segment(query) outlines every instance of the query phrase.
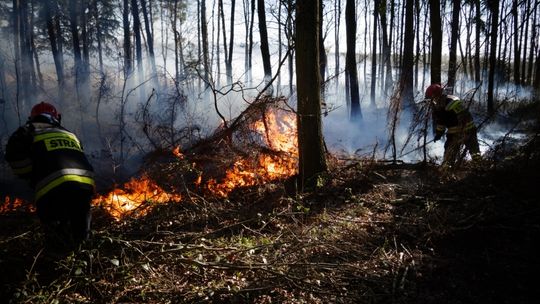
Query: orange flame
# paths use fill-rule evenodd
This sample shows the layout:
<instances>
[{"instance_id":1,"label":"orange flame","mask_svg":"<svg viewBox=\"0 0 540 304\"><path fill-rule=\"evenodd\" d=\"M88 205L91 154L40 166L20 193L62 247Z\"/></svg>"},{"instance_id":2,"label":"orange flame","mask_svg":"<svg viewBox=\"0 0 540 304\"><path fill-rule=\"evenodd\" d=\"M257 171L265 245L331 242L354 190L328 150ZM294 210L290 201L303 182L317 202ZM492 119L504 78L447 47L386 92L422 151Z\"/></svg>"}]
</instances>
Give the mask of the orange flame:
<instances>
[{"instance_id":1,"label":"orange flame","mask_svg":"<svg viewBox=\"0 0 540 304\"><path fill-rule=\"evenodd\" d=\"M34 212L35 212L35 207L30 203L22 199L18 198L10 198L9 196L5 196L3 203L0 206L0 214L2 214L19 211Z\"/></svg>"},{"instance_id":2,"label":"orange flame","mask_svg":"<svg viewBox=\"0 0 540 304\"><path fill-rule=\"evenodd\" d=\"M181 151L180 146L176 146L178 147L174 148L172 152L173 154L174 155L179 158L182 159L184 158L184 154Z\"/></svg>"},{"instance_id":3,"label":"orange flame","mask_svg":"<svg viewBox=\"0 0 540 304\"><path fill-rule=\"evenodd\" d=\"M151 207L157 204L171 202L179 202L181 198L180 194L170 193L165 191L146 176L143 176L139 179L132 179L124 184L122 188L115 189L106 195L100 195L93 200L94 205L100 206L116 219L119 219L126 215L143 215L147 213Z\"/></svg>"},{"instance_id":4,"label":"orange flame","mask_svg":"<svg viewBox=\"0 0 540 304\"><path fill-rule=\"evenodd\" d=\"M296 137L296 119L295 114L281 110L274 109L266 112L266 120L260 120L252 123L251 128L260 135L268 146L278 152L283 152L277 155L259 154L256 160L241 159L235 162L232 168L228 169L223 180L219 183L214 179L210 179L206 186L208 190L217 195L225 197L233 190L238 187L252 186L270 181L286 178L296 173L298 148Z\"/></svg>"}]
</instances>

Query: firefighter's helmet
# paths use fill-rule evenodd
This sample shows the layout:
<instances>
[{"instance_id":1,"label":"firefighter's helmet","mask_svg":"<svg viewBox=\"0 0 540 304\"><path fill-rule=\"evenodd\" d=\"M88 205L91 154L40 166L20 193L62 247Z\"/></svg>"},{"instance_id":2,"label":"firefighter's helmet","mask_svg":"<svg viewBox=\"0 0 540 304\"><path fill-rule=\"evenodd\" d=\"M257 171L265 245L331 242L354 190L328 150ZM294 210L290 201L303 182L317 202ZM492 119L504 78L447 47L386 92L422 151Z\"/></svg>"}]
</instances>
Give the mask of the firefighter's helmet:
<instances>
[{"instance_id":1,"label":"firefighter's helmet","mask_svg":"<svg viewBox=\"0 0 540 304\"><path fill-rule=\"evenodd\" d=\"M432 84L426 89L425 96L426 99L431 99L439 97L443 94L444 89L443 88L440 84L434 83L436 84Z\"/></svg>"},{"instance_id":2,"label":"firefighter's helmet","mask_svg":"<svg viewBox=\"0 0 540 304\"><path fill-rule=\"evenodd\" d=\"M60 114L57 110L52 104L45 102L41 102L32 107L30 118L32 120L39 116L47 116L51 118L55 121L59 123L61 119L61 115Z\"/></svg>"}]
</instances>

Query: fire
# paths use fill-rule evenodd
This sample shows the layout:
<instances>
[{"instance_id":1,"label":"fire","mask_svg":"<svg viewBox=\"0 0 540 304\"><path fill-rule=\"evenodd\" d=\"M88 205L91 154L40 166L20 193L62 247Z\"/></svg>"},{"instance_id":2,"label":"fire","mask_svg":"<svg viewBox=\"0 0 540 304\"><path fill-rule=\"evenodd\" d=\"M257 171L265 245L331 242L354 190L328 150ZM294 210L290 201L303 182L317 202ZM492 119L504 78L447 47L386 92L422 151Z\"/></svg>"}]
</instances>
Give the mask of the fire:
<instances>
[{"instance_id":1,"label":"fire","mask_svg":"<svg viewBox=\"0 0 540 304\"><path fill-rule=\"evenodd\" d=\"M7 195L4 199L4 200L0 206L0 214L2 214L11 212L20 211L35 212L35 207L30 203L26 201L19 198L11 198Z\"/></svg>"},{"instance_id":2,"label":"fire","mask_svg":"<svg viewBox=\"0 0 540 304\"><path fill-rule=\"evenodd\" d=\"M104 208L114 218L119 219L126 215L145 215L153 205L161 203L174 202L179 202L181 198L180 194L170 193L165 191L149 178L145 175L138 179L133 178L122 186L122 188L118 188L105 195L99 196L93 200L93 204Z\"/></svg>"},{"instance_id":3,"label":"fire","mask_svg":"<svg viewBox=\"0 0 540 304\"><path fill-rule=\"evenodd\" d=\"M250 126L250 129L257 133L267 146L277 153L273 154L259 154L253 159L241 159L236 161L232 167L226 171L225 176L222 181L218 183L215 179L210 179L206 186L208 190L217 195L225 197L233 190L238 187L252 186L270 181L286 178L296 173L298 148L296 138L296 118L294 114L277 109L272 109L266 112L266 119L253 122Z\"/></svg>"},{"instance_id":4,"label":"fire","mask_svg":"<svg viewBox=\"0 0 540 304\"><path fill-rule=\"evenodd\" d=\"M172 152L173 154L174 155L180 159L183 159L184 158L184 154L181 151L180 146L178 146L174 148Z\"/></svg>"}]
</instances>

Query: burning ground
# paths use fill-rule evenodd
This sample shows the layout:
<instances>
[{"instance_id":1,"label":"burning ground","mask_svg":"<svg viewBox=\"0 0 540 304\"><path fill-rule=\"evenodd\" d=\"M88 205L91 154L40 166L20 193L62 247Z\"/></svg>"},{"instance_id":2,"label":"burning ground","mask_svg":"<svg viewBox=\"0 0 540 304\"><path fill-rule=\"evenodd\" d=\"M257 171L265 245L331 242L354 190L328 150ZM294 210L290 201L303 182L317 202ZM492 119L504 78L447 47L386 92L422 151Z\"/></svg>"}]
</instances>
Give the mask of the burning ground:
<instances>
[{"instance_id":1,"label":"burning ground","mask_svg":"<svg viewBox=\"0 0 540 304\"><path fill-rule=\"evenodd\" d=\"M25 303L223 303L529 303L537 296L535 279L540 267L534 248L538 240L540 211L535 187L539 185L540 143L538 136L533 136L521 147L507 153L506 158L488 159L478 164L469 164L450 172L429 164L386 163L370 159L344 159L334 155L330 159L330 170L323 187L297 194L294 185L294 146L281 146L270 131L296 125L284 118L276 119L271 115L287 115L287 111L262 106L224 127L207 140L185 150L157 151L148 156L139 176L95 197L92 241L78 252L53 259L42 251L42 235L35 215L25 203L11 200L0 216L1 234L2 299Z\"/></svg>"}]
</instances>

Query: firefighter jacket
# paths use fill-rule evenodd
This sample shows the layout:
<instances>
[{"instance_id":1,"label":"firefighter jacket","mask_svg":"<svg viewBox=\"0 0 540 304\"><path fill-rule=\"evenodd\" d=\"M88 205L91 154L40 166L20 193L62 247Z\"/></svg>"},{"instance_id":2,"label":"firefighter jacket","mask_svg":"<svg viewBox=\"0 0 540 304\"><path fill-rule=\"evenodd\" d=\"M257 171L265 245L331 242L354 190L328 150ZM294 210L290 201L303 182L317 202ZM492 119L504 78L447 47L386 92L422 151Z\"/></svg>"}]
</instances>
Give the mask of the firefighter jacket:
<instances>
[{"instance_id":1,"label":"firefighter jacket","mask_svg":"<svg viewBox=\"0 0 540 304\"><path fill-rule=\"evenodd\" d=\"M39 122L29 122L24 126L20 127L8 140L5 158L16 175L29 181L35 189L35 197L36 201L53 189L66 182L74 182L80 185L95 186L92 167L84 154L82 145L76 136L58 124Z\"/></svg>"},{"instance_id":2,"label":"firefighter jacket","mask_svg":"<svg viewBox=\"0 0 540 304\"><path fill-rule=\"evenodd\" d=\"M437 105L433 111L433 119L435 130L435 136L438 137L442 136L445 132L450 135L462 133L476 129L472 116L461 100L457 97L452 95L442 96L442 104Z\"/></svg>"}]
</instances>

